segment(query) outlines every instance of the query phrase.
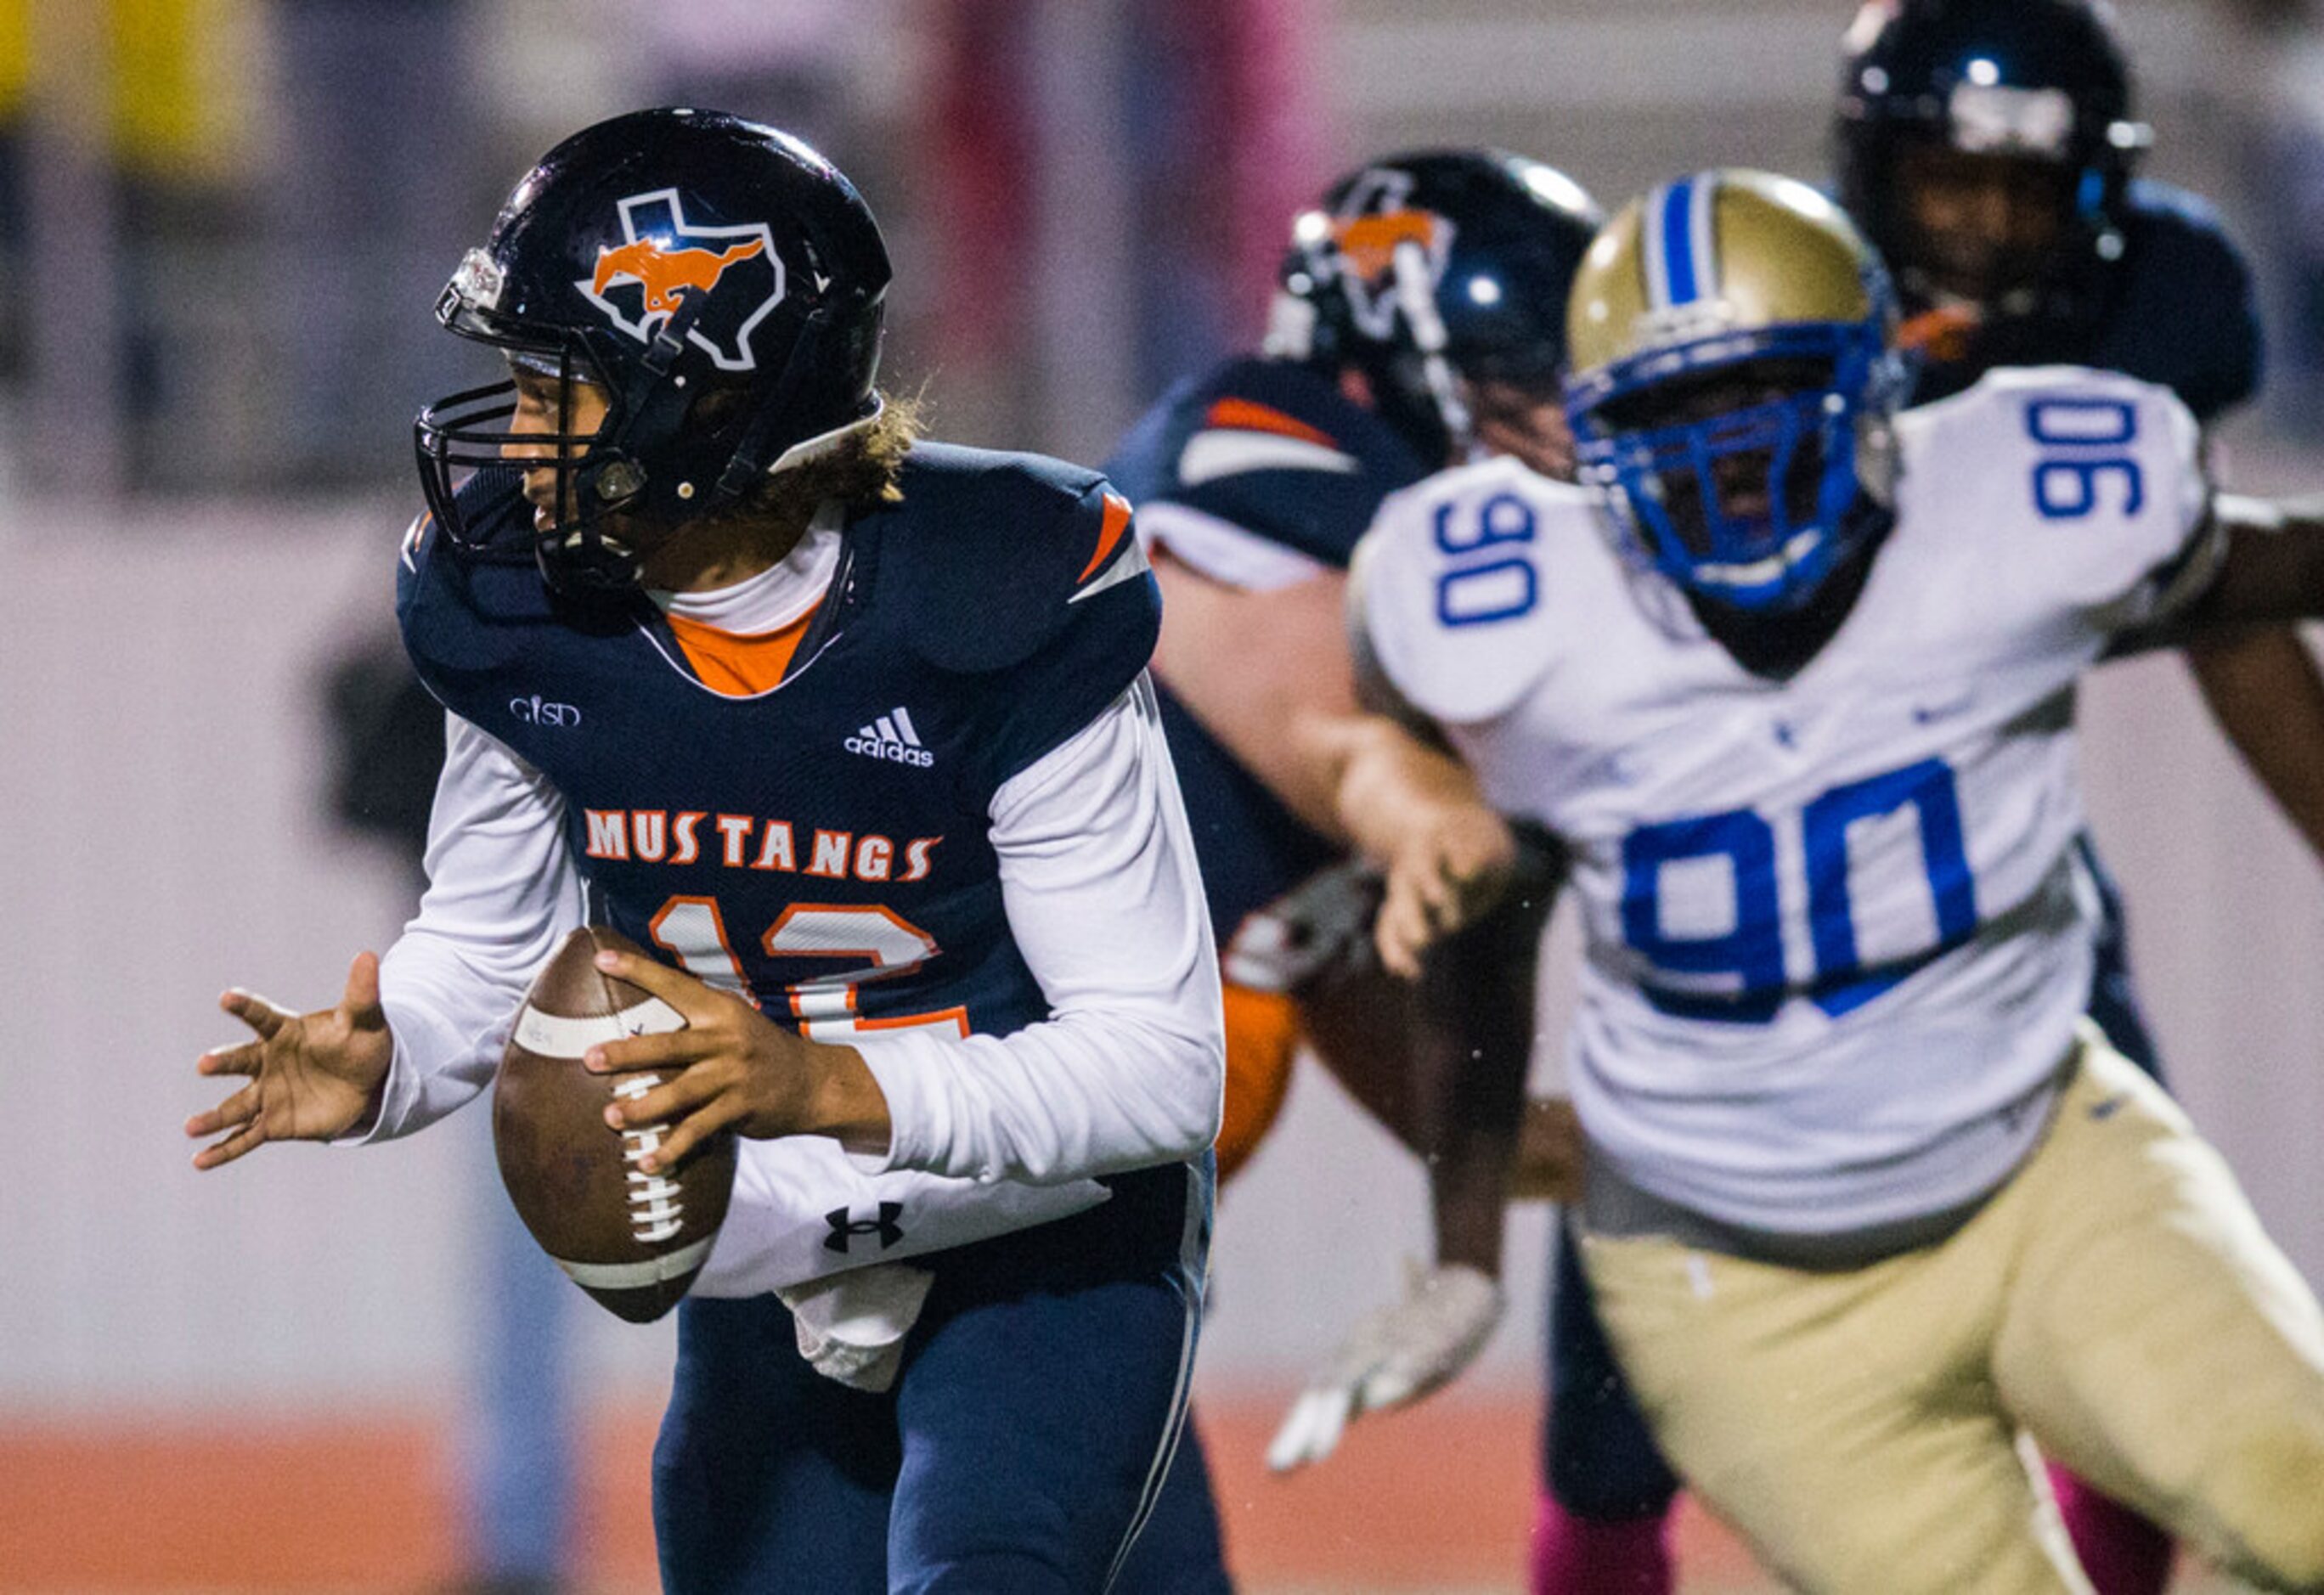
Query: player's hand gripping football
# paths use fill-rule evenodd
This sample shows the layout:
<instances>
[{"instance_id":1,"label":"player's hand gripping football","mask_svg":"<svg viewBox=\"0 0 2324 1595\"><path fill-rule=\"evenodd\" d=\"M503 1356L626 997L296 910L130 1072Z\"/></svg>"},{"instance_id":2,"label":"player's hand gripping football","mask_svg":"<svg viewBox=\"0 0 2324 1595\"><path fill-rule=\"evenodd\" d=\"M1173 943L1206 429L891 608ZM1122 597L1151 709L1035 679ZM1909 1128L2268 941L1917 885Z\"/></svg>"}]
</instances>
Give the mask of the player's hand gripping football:
<instances>
[{"instance_id":1,"label":"player's hand gripping football","mask_svg":"<svg viewBox=\"0 0 2324 1595\"><path fill-rule=\"evenodd\" d=\"M1331 1361L1296 1400L1267 1452L1268 1466L1280 1473L1323 1459L1333 1452L1349 1423L1362 1414L1404 1405L1432 1393L1456 1377L1483 1348L1504 1311L1505 1296L1499 1283L1473 1267L1457 1263L1425 1268L1409 1262L1405 1298L1370 1314L1359 1323Z\"/></svg>"},{"instance_id":2,"label":"player's hand gripping football","mask_svg":"<svg viewBox=\"0 0 2324 1595\"><path fill-rule=\"evenodd\" d=\"M707 1139L725 1129L752 1139L814 1132L832 1136L852 1151L884 1151L891 1133L884 1095L854 1049L809 1041L769 1019L749 1002L649 957L605 950L596 956L598 969L660 998L686 1019L685 1028L629 1037L591 1047L582 1061L594 1073L652 1069L676 1073L660 1085L607 1108L607 1123L617 1129L669 1122L673 1128L657 1150L640 1166L646 1174L678 1166Z\"/></svg>"},{"instance_id":3,"label":"player's hand gripping football","mask_svg":"<svg viewBox=\"0 0 2324 1595\"><path fill-rule=\"evenodd\" d=\"M341 1000L333 1008L299 1014L239 987L222 994L218 1006L252 1028L255 1038L207 1052L196 1063L200 1074L248 1076L249 1082L214 1109L189 1119L184 1130L192 1139L219 1137L195 1155L195 1168L206 1170L231 1162L269 1140L331 1139L353 1129L374 1111L374 1099L392 1063L393 1042L379 997L379 959L368 951L355 958Z\"/></svg>"}]
</instances>

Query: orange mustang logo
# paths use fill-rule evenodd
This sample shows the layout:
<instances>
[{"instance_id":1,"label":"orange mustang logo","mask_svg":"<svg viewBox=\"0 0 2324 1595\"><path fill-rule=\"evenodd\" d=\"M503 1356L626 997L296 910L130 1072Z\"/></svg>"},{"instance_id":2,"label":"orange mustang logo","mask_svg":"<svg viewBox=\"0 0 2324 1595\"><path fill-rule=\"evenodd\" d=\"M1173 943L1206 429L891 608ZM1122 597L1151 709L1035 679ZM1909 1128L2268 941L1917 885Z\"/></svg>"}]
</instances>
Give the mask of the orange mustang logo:
<instances>
[{"instance_id":1,"label":"orange mustang logo","mask_svg":"<svg viewBox=\"0 0 2324 1595\"><path fill-rule=\"evenodd\" d=\"M683 290L709 290L731 265L761 254L765 248L764 239L752 239L718 253L700 248L667 249L650 236L600 253L590 291L601 297L613 279L628 276L642 286L644 312L648 315L675 313Z\"/></svg>"},{"instance_id":2,"label":"orange mustang logo","mask_svg":"<svg viewBox=\"0 0 2324 1595\"><path fill-rule=\"evenodd\" d=\"M1397 247L1406 243L1418 244L1432 260L1437 250L1440 218L1428 211L1406 209L1357 216L1337 221L1333 231L1340 252L1360 279L1370 283L1380 283L1390 278Z\"/></svg>"}]
</instances>

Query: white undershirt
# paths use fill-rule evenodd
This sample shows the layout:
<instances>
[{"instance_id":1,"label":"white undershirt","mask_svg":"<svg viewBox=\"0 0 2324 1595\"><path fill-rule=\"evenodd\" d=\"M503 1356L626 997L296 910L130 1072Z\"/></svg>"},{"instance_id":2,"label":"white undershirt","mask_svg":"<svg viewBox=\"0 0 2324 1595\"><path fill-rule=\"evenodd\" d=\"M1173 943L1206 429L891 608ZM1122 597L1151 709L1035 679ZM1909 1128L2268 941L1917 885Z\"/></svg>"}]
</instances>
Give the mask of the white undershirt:
<instances>
[{"instance_id":1,"label":"white undershirt","mask_svg":"<svg viewBox=\"0 0 2324 1595\"><path fill-rule=\"evenodd\" d=\"M649 597L666 612L736 635L754 635L777 631L803 618L821 599L836 567L842 539L836 516L819 512L800 540L785 558L763 572L724 587L700 593L678 594L649 589Z\"/></svg>"},{"instance_id":2,"label":"white undershirt","mask_svg":"<svg viewBox=\"0 0 2324 1595\"><path fill-rule=\"evenodd\" d=\"M1224 1065L1216 956L1187 825L1151 687L1143 677L1087 726L1001 785L991 803L991 832L1010 932L1051 1007L1051 1018L1006 1037L957 1037L914 1028L857 1042L886 1098L894 1132L885 1157L853 1160L858 1167L1047 1185L1201 1155L1218 1130ZM459 1107L490 1081L530 979L583 914L581 877L565 840L563 799L545 778L490 734L452 715L426 857L429 885L416 917L383 960L383 999L396 1044L380 1117L365 1139L402 1136ZM819 596L836 562L837 533L819 529L776 568L715 593L656 596L673 613L744 633L789 623Z\"/></svg>"}]
</instances>

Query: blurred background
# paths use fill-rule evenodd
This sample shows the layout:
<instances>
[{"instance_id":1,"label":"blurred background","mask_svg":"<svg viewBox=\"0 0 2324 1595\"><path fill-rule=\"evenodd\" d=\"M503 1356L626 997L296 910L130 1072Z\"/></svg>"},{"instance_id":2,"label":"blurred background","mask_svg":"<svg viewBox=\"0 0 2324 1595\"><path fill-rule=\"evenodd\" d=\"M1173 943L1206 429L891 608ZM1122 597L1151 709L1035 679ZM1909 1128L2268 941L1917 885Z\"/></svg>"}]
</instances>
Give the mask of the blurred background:
<instances>
[{"instance_id":1,"label":"blurred background","mask_svg":"<svg viewBox=\"0 0 2324 1595\"><path fill-rule=\"evenodd\" d=\"M496 1186L484 1112L383 1149L283 1148L198 1179L178 1126L215 1097L191 1063L234 1028L211 1005L229 982L309 1008L336 994L352 953L392 940L417 893L407 835L427 799L392 753L437 732L398 705L390 613L393 543L415 508L408 422L421 401L491 374L429 313L449 270L535 155L583 124L647 103L710 104L798 130L852 174L881 219L896 264L886 385L924 395L937 435L1096 460L1163 385L1256 336L1291 212L1339 171L1397 146L1491 142L1563 166L1607 203L1705 163L1819 175L1847 0L0 0L0 946L15 991L0 1072L13 1157L0 1206L0 1590L650 1589L645 1457L671 1356L669 1326L631 1328L594 1309L531 1250ZM1254 1591L1515 1590L1535 1478L1546 1210L1512 1216L1510 1318L1468 1380L1411 1414L1368 1423L1320 1470L1279 1482L1258 1464L1272 1422L1305 1372L1427 1247L1421 1172L1312 1070L1280 1130L1224 1203L1199 1386L1238 1570ZM2085 752L2098 832L2127 892L2137 963L2179 1091L2310 1280L2324 1278L2324 876L2212 733L2179 664L2168 657L2109 668L2089 689ZM2324 486L2324 32L2296 0L2124 0L2156 174L2209 196L2259 265L2270 343L2266 397L2222 429L2222 476L2257 492ZM1689 1590L1766 1587L1714 1528L1686 1525ZM1572 939L1549 959L1539 1083L1552 1083Z\"/></svg>"}]
</instances>

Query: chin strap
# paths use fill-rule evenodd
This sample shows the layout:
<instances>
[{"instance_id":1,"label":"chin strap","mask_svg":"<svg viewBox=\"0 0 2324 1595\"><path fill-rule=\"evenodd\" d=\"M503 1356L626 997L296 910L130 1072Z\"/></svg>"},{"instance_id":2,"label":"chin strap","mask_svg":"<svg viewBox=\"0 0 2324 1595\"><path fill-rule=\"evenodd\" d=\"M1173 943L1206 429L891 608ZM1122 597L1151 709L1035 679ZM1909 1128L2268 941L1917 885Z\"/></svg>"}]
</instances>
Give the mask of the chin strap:
<instances>
[{"instance_id":1,"label":"chin strap","mask_svg":"<svg viewBox=\"0 0 2324 1595\"><path fill-rule=\"evenodd\" d=\"M870 426L884 410L884 403L874 392L869 411L787 444L770 463L765 458L778 438L796 424L801 405L797 390L804 374L817 368L831 334L833 318L827 309L810 314L798 337L793 340L782 371L772 388L773 398L742 430L715 488L719 500L739 499L767 476L805 465L827 454L849 436Z\"/></svg>"}]
</instances>

